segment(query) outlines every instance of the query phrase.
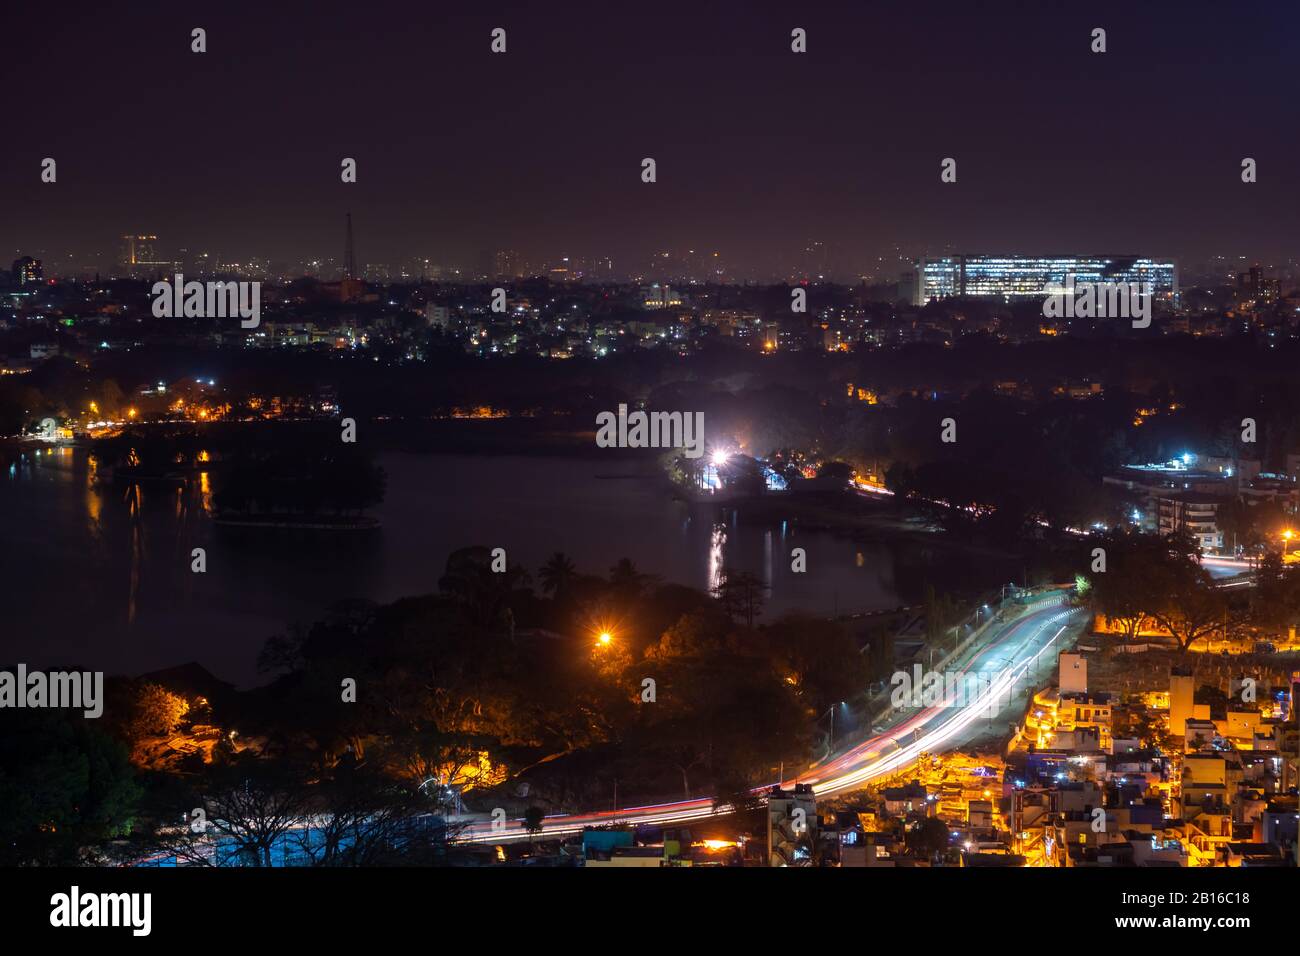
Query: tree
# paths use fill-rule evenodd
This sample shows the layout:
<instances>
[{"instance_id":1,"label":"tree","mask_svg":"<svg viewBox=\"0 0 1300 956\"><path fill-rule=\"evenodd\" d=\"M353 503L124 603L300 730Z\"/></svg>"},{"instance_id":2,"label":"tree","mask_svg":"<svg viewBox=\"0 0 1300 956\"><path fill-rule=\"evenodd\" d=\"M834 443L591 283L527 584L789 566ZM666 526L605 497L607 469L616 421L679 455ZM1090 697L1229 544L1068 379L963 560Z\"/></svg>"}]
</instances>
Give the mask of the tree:
<instances>
[{"instance_id":1,"label":"tree","mask_svg":"<svg viewBox=\"0 0 1300 956\"><path fill-rule=\"evenodd\" d=\"M554 595L557 599L565 596L576 577L576 566L570 557L562 552L556 551L541 568L539 572L539 580L545 594Z\"/></svg>"},{"instance_id":2,"label":"tree","mask_svg":"<svg viewBox=\"0 0 1300 956\"><path fill-rule=\"evenodd\" d=\"M485 627L508 626L511 620L511 601L516 591L528 587L529 576L522 566L508 563L505 570L499 573L492 570L491 550L481 545L459 549L448 556L444 574L438 583L440 589L466 608L472 620Z\"/></svg>"},{"instance_id":3,"label":"tree","mask_svg":"<svg viewBox=\"0 0 1300 956\"><path fill-rule=\"evenodd\" d=\"M841 461L825 461L817 468L817 477L825 480L827 484L835 483L847 489L853 474L853 468L848 464Z\"/></svg>"},{"instance_id":4,"label":"tree","mask_svg":"<svg viewBox=\"0 0 1300 956\"><path fill-rule=\"evenodd\" d=\"M1207 637L1216 630L1228 630L1228 605L1223 593L1216 588L1209 573L1184 555L1176 554L1169 557L1151 570L1148 579L1153 586L1150 615L1173 636L1182 651L1187 652L1195 641Z\"/></svg>"},{"instance_id":5,"label":"tree","mask_svg":"<svg viewBox=\"0 0 1300 956\"><path fill-rule=\"evenodd\" d=\"M1250 597L1250 618L1253 625L1265 634L1274 635L1285 630L1295 622L1300 608L1300 573L1293 567L1286 566L1280 553L1272 550L1261 559L1255 574L1255 586Z\"/></svg>"},{"instance_id":6,"label":"tree","mask_svg":"<svg viewBox=\"0 0 1300 956\"><path fill-rule=\"evenodd\" d=\"M125 728L132 739L153 736L167 736L174 732L190 709L189 701L156 683L145 682L138 689L133 698L130 717Z\"/></svg>"},{"instance_id":7,"label":"tree","mask_svg":"<svg viewBox=\"0 0 1300 956\"><path fill-rule=\"evenodd\" d=\"M719 599L727 613L733 620L744 620L748 628L753 629L755 617L760 616L764 599L763 591L771 590L762 580L751 572L723 568L716 586L711 589L713 594Z\"/></svg>"},{"instance_id":8,"label":"tree","mask_svg":"<svg viewBox=\"0 0 1300 956\"><path fill-rule=\"evenodd\" d=\"M668 634L647 658L656 662L654 669L658 683L658 702L652 707L638 708L639 721L629 729L624 739L627 753L635 753L643 769L661 768L680 780L684 796L690 797L702 770L716 784L754 777L783 761L792 765L805 758L809 750L812 714L757 641L740 646L719 641L696 615L689 626L685 619L669 641Z\"/></svg>"},{"instance_id":9,"label":"tree","mask_svg":"<svg viewBox=\"0 0 1300 956\"><path fill-rule=\"evenodd\" d=\"M81 715L47 710L14 710L0 714L0 866L36 865L55 866L79 865L98 853L104 842L127 834L133 825L141 792L123 745Z\"/></svg>"},{"instance_id":10,"label":"tree","mask_svg":"<svg viewBox=\"0 0 1300 956\"><path fill-rule=\"evenodd\" d=\"M236 866L269 867L273 865L275 848L285 849L291 829L303 825L313 808L301 769L260 759L245 752L227 764L213 767L208 780L201 787L196 808L202 810L201 818L188 814L181 826L163 825L155 835L157 850L190 864L217 867Z\"/></svg>"},{"instance_id":11,"label":"tree","mask_svg":"<svg viewBox=\"0 0 1300 956\"><path fill-rule=\"evenodd\" d=\"M1156 576L1156 571L1170 558L1167 544L1157 536L1122 532L1117 532L1089 540L1104 551L1106 571L1091 572L1087 577L1089 602L1095 611L1105 616L1108 622L1118 625L1124 639L1131 642L1138 636L1143 621L1151 616L1151 608L1161 600L1154 590L1156 582L1171 580Z\"/></svg>"},{"instance_id":12,"label":"tree","mask_svg":"<svg viewBox=\"0 0 1300 956\"><path fill-rule=\"evenodd\" d=\"M732 813L753 817L756 811L761 811L764 805L762 797L753 791L747 778L730 774L721 774L715 783L712 805L715 812L728 807Z\"/></svg>"},{"instance_id":13,"label":"tree","mask_svg":"<svg viewBox=\"0 0 1300 956\"><path fill-rule=\"evenodd\" d=\"M535 805L531 805L525 809L523 820L523 824L526 831L530 834L530 838L535 839L537 835L542 832L545 813L543 808Z\"/></svg>"},{"instance_id":14,"label":"tree","mask_svg":"<svg viewBox=\"0 0 1300 956\"><path fill-rule=\"evenodd\" d=\"M869 679L869 665L845 629L838 623L803 613L791 613L782 616L762 632L771 656L787 672L787 677L814 712L822 713L830 706L855 696L864 690Z\"/></svg>"},{"instance_id":15,"label":"tree","mask_svg":"<svg viewBox=\"0 0 1300 956\"><path fill-rule=\"evenodd\" d=\"M942 645L951 633L952 626L960 620L960 612L954 600L949 594L937 595L933 586L927 583L923 600L928 644Z\"/></svg>"},{"instance_id":16,"label":"tree","mask_svg":"<svg viewBox=\"0 0 1300 956\"><path fill-rule=\"evenodd\" d=\"M719 653L726 647L732 625L730 619L713 607L709 607L686 613L662 634L657 642L649 646L645 651L646 659L654 661L665 661L680 658L700 658Z\"/></svg>"},{"instance_id":17,"label":"tree","mask_svg":"<svg viewBox=\"0 0 1300 956\"><path fill-rule=\"evenodd\" d=\"M645 587L657 580L656 576L640 572L629 558L624 557L619 559L610 569L610 584L615 593L624 599L629 600L637 598Z\"/></svg>"},{"instance_id":18,"label":"tree","mask_svg":"<svg viewBox=\"0 0 1300 956\"><path fill-rule=\"evenodd\" d=\"M950 837L948 826L941 820L931 817L925 817L906 830L905 844L912 853L924 854L932 858L948 849Z\"/></svg>"},{"instance_id":19,"label":"tree","mask_svg":"<svg viewBox=\"0 0 1300 956\"><path fill-rule=\"evenodd\" d=\"M892 491L901 499L907 498L914 494L917 490L915 470L907 463L900 461L895 461L888 466L885 471L885 486Z\"/></svg>"},{"instance_id":20,"label":"tree","mask_svg":"<svg viewBox=\"0 0 1300 956\"><path fill-rule=\"evenodd\" d=\"M322 781L314 796L320 810L311 816L309 824L289 831L286 842L290 854L314 867L346 867L403 864L410 865L428 861L435 844L445 844L454 829L437 820L431 829L424 823L433 804L417 790L398 785L368 767L339 767L331 777Z\"/></svg>"}]
</instances>

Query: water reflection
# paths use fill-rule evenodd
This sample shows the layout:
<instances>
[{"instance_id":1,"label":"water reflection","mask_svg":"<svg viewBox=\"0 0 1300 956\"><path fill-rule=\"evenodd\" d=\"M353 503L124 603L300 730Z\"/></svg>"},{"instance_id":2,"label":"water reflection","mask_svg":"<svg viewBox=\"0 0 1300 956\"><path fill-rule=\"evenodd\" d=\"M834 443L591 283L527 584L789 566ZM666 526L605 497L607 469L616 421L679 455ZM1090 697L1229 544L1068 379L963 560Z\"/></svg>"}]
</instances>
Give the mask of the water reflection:
<instances>
[{"instance_id":1,"label":"water reflection","mask_svg":"<svg viewBox=\"0 0 1300 956\"><path fill-rule=\"evenodd\" d=\"M734 510L673 500L649 466L642 477L602 480L600 463L586 459L394 454L380 456L388 477L388 498L375 510L383 528L366 535L265 534L216 527L211 520L216 475L204 470L182 488L120 487L104 480L104 469L79 450L47 455L17 454L0 473L0 525L5 528L11 554L21 555L8 579L8 627L0 644L0 657L62 660L134 673L197 659L223 677L246 684L258 679L254 661L263 642L292 623L313 623L338 599L362 598L383 602L434 591L451 550L473 544L506 547L514 560L534 571L556 550L565 551L583 573L603 574L623 556L661 579L705 590L719 584L725 567L759 575L768 587L763 621L795 608L817 613L852 612L916 603L928 582L940 589L968 578L1011 579L1001 570L915 541L900 543L807 530L788 519L756 523ZM787 557L796 538L816 572L793 573ZM195 546L207 549L207 573L191 574L189 558Z\"/></svg>"},{"instance_id":2,"label":"water reflection","mask_svg":"<svg viewBox=\"0 0 1300 956\"><path fill-rule=\"evenodd\" d=\"M763 583L770 589L772 585L773 540L772 531L769 529L764 532L764 564Z\"/></svg>"},{"instance_id":3,"label":"water reflection","mask_svg":"<svg viewBox=\"0 0 1300 956\"><path fill-rule=\"evenodd\" d=\"M141 572L145 556L145 532L143 518L141 513L142 499L142 488L138 485L130 485L125 490L128 514L130 518L130 571L127 595L127 623L131 624L135 622L137 602L140 588Z\"/></svg>"},{"instance_id":4,"label":"water reflection","mask_svg":"<svg viewBox=\"0 0 1300 956\"><path fill-rule=\"evenodd\" d=\"M721 586L725 565L725 547L727 538L726 525L717 522L712 527L708 559L709 563L708 582L708 587L711 592Z\"/></svg>"},{"instance_id":5,"label":"water reflection","mask_svg":"<svg viewBox=\"0 0 1300 956\"><path fill-rule=\"evenodd\" d=\"M90 534L97 539L101 532L100 523L103 503L101 490L98 484L98 478L99 472L97 459L93 455L88 457L85 484L85 503L87 518L87 528Z\"/></svg>"}]
</instances>

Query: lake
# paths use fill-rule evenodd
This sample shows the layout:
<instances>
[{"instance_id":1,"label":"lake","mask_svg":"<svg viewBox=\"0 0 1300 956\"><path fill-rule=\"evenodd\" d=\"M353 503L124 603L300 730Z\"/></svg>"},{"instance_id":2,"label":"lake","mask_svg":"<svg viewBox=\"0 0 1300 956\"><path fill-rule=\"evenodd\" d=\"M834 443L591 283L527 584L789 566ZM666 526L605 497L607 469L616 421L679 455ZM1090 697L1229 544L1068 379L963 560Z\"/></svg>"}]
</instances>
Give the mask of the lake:
<instances>
[{"instance_id":1,"label":"lake","mask_svg":"<svg viewBox=\"0 0 1300 956\"><path fill-rule=\"evenodd\" d=\"M472 544L506 548L508 558L534 572L556 549L569 553L581 572L604 575L622 556L665 580L706 589L724 565L754 572L770 585L765 618L796 608L827 614L883 609L918 600L925 579L950 577L972 563L915 547L800 529L791 519L749 524L732 509L672 499L648 461L610 461L585 458L387 453L377 459L388 473L388 496L375 511L382 529L360 534L240 531L215 526L210 518L211 488L206 475L184 488L129 488L100 482L84 449L35 449L30 444L4 462L0 483L0 524L4 529L5 622L0 660L44 667L75 664L112 673L138 673L195 660L223 678L245 686L259 682L255 660L263 641L294 622L311 623L336 599L366 598L381 602L435 590L450 551ZM808 572L791 572L790 550L797 546L807 551ZM206 549L207 573L191 572L191 549Z\"/></svg>"}]
</instances>

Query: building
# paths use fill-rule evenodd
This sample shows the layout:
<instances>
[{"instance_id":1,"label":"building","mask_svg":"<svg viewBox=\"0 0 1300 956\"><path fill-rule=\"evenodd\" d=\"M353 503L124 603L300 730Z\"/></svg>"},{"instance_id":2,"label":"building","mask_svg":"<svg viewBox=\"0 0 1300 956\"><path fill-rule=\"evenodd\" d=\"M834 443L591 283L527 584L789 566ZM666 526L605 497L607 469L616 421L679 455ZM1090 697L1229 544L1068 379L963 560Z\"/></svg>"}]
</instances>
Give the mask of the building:
<instances>
[{"instance_id":1,"label":"building","mask_svg":"<svg viewBox=\"0 0 1300 956\"><path fill-rule=\"evenodd\" d=\"M519 254L513 250L496 250L492 253L491 272L491 278L500 279L513 279L522 275Z\"/></svg>"},{"instance_id":2,"label":"building","mask_svg":"<svg viewBox=\"0 0 1300 956\"><path fill-rule=\"evenodd\" d=\"M769 865L774 867L808 865L812 862L810 848L817 838L816 800L811 785L797 783L792 792L774 786L770 793L767 808L767 844Z\"/></svg>"},{"instance_id":3,"label":"building","mask_svg":"<svg viewBox=\"0 0 1300 956\"><path fill-rule=\"evenodd\" d=\"M425 308L425 319L428 326L445 331L449 329L451 324L451 318L450 309L445 305L434 303L428 303Z\"/></svg>"},{"instance_id":4,"label":"building","mask_svg":"<svg viewBox=\"0 0 1300 956\"><path fill-rule=\"evenodd\" d=\"M1118 486L1133 494L1140 506L1135 510L1134 519L1143 529L1164 535L1184 531L1192 535L1203 552L1220 551L1224 544L1224 536L1217 523L1219 507L1226 501L1236 497L1242 484L1242 468L1250 475L1258 473L1258 462L1203 458L1188 453L1177 459L1158 464L1126 465L1115 474L1103 477L1103 483Z\"/></svg>"},{"instance_id":5,"label":"building","mask_svg":"<svg viewBox=\"0 0 1300 956\"><path fill-rule=\"evenodd\" d=\"M682 306L683 302L681 295L668 286L655 283L650 286L641 288L640 293L642 300L642 304L645 309L658 309Z\"/></svg>"},{"instance_id":6,"label":"building","mask_svg":"<svg viewBox=\"0 0 1300 956\"><path fill-rule=\"evenodd\" d=\"M1057 680L1061 694L1087 694L1087 660L1079 653L1061 653L1058 658L1059 675Z\"/></svg>"},{"instance_id":7,"label":"building","mask_svg":"<svg viewBox=\"0 0 1300 956\"><path fill-rule=\"evenodd\" d=\"M1176 301L1178 293L1178 268L1175 260L1128 256L1065 256L1053 257L963 255L920 260L915 271L912 299L914 305L923 305L932 300L953 297L991 297L1006 300L1047 297L1055 287L1066 285L1067 277L1073 276L1076 283L1149 283L1156 300Z\"/></svg>"},{"instance_id":8,"label":"building","mask_svg":"<svg viewBox=\"0 0 1300 956\"><path fill-rule=\"evenodd\" d=\"M119 263L124 275L142 277L169 274L183 269L184 264L173 259L162 257L157 235L122 235L119 259Z\"/></svg>"},{"instance_id":9,"label":"building","mask_svg":"<svg viewBox=\"0 0 1300 956\"><path fill-rule=\"evenodd\" d=\"M43 272L42 261L29 256L25 256L13 262L12 274L14 282L19 285L25 285L39 283L43 280Z\"/></svg>"},{"instance_id":10,"label":"building","mask_svg":"<svg viewBox=\"0 0 1300 956\"><path fill-rule=\"evenodd\" d=\"M1185 532L1193 538L1203 552L1216 552L1223 548L1223 533L1217 526L1217 513L1224 499L1194 492L1174 492L1153 496L1156 512L1156 529L1163 537L1178 532Z\"/></svg>"},{"instance_id":11,"label":"building","mask_svg":"<svg viewBox=\"0 0 1300 956\"><path fill-rule=\"evenodd\" d=\"M1169 702L1169 731L1172 735L1181 737L1185 735L1187 721L1197 719L1209 720L1209 705L1194 703L1195 680L1191 672L1181 668L1172 668L1170 675Z\"/></svg>"},{"instance_id":12,"label":"building","mask_svg":"<svg viewBox=\"0 0 1300 956\"><path fill-rule=\"evenodd\" d=\"M1271 306L1279 300L1281 294L1280 279L1265 277L1259 265L1254 265L1246 272L1237 274L1237 300L1240 308L1249 309L1261 306Z\"/></svg>"}]
</instances>

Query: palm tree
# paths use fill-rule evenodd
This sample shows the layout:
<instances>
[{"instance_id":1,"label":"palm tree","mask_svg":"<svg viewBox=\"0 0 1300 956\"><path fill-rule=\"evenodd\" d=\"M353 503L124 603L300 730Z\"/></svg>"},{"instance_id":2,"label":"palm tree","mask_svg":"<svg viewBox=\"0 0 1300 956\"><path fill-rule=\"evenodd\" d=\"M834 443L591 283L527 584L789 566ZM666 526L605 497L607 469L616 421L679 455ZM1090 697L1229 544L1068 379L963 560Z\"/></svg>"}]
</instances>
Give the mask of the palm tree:
<instances>
[{"instance_id":1,"label":"palm tree","mask_svg":"<svg viewBox=\"0 0 1300 956\"><path fill-rule=\"evenodd\" d=\"M624 557L619 559L610 569L610 584L618 592L628 597L634 598L638 596L645 587L652 584L659 579L656 575L641 573L629 558Z\"/></svg>"},{"instance_id":2,"label":"palm tree","mask_svg":"<svg viewBox=\"0 0 1300 956\"><path fill-rule=\"evenodd\" d=\"M560 596L566 592L576 577L576 564L564 553L557 550L539 570L539 577L544 593Z\"/></svg>"}]
</instances>

